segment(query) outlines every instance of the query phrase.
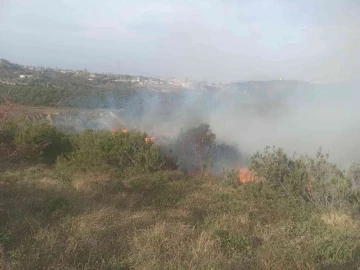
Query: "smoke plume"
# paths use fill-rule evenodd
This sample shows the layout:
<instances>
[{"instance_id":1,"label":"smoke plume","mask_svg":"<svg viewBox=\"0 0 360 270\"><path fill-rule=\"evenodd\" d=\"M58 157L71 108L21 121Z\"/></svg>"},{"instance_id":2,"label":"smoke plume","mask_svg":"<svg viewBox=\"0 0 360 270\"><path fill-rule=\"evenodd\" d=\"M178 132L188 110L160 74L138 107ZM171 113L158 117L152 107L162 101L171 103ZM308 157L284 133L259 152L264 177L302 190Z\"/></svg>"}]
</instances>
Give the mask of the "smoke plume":
<instances>
[{"instance_id":1,"label":"smoke plume","mask_svg":"<svg viewBox=\"0 0 360 270\"><path fill-rule=\"evenodd\" d=\"M161 144L167 137L174 138L183 130L194 127L204 123L209 124L218 144L236 145L242 157L249 157L257 151L261 151L267 146L274 146L282 147L290 154L296 153L314 155L319 147L330 154L330 160L344 167L360 159L358 134L360 136L360 129L358 125L360 113L360 108L357 104L360 97L358 90L358 82L354 81L345 83L321 84L293 81L270 81L266 82L256 82L234 83L217 90L196 89L165 93L148 90L140 91L128 101L122 109L116 109L102 110L95 120L87 121L87 128L94 128L111 129L116 125L130 129L142 130L157 138L157 143ZM118 107L113 102L109 99L111 106ZM218 165L218 169L226 164Z\"/></svg>"}]
</instances>

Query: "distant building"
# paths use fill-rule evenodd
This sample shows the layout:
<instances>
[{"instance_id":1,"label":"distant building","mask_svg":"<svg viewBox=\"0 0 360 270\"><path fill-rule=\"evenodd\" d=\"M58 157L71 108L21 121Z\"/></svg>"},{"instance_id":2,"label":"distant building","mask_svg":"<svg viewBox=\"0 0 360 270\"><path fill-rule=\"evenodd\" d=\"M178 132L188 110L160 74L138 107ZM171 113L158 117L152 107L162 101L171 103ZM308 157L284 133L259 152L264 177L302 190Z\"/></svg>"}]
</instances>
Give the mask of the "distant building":
<instances>
[{"instance_id":1,"label":"distant building","mask_svg":"<svg viewBox=\"0 0 360 270\"><path fill-rule=\"evenodd\" d=\"M33 77L31 76L33 75L20 75L19 77L22 79L29 78Z\"/></svg>"}]
</instances>

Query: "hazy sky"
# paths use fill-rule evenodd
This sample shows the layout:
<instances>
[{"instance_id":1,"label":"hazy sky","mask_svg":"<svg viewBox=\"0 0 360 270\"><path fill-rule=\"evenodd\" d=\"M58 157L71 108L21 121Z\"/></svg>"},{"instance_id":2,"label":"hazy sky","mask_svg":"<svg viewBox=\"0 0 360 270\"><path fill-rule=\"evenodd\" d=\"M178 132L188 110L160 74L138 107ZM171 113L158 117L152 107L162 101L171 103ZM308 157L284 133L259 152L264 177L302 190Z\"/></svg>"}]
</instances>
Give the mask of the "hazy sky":
<instances>
[{"instance_id":1,"label":"hazy sky","mask_svg":"<svg viewBox=\"0 0 360 270\"><path fill-rule=\"evenodd\" d=\"M0 57L18 63L77 69L87 68L91 71L122 73L153 76L170 76L212 81L225 80L272 79L277 78L323 80L328 78L342 80L358 77L360 65L360 0L205 0L176 0L131 0L0 0Z\"/></svg>"}]
</instances>

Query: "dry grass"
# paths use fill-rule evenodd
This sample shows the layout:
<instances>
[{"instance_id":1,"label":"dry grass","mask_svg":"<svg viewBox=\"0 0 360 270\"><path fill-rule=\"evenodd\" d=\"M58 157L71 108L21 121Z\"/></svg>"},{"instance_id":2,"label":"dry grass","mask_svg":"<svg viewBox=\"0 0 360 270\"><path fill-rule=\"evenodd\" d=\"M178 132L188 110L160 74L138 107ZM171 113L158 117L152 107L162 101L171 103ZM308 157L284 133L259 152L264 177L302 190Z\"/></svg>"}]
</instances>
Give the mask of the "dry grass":
<instances>
[{"instance_id":1,"label":"dry grass","mask_svg":"<svg viewBox=\"0 0 360 270\"><path fill-rule=\"evenodd\" d=\"M8 264L5 258L5 255L4 248L0 243L0 269L3 270L7 270L9 269Z\"/></svg>"},{"instance_id":2,"label":"dry grass","mask_svg":"<svg viewBox=\"0 0 360 270\"><path fill-rule=\"evenodd\" d=\"M323 213L321 216L321 220L326 224L332 227L337 228L343 230L349 229L351 230L355 230L359 229L359 222L353 218L349 214L345 212L340 212L335 210L331 212Z\"/></svg>"},{"instance_id":3,"label":"dry grass","mask_svg":"<svg viewBox=\"0 0 360 270\"><path fill-rule=\"evenodd\" d=\"M147 176L139 176L136 187L131 186L131 182L114 179L105 174L76 174L70 181L59 179L53 171L43 166L5 172L0 176L0 242L4 250L0 254L0 265L7 268L5 261L13 270L34 269L356 269L360 248L359 221L353 218L344 210L313 211L313 206L282 197L277 193L257 185L235 188L222 185L217 179L190 178L178 173L165 172ZM145 183L149 178L156 187L152 189ZM130 182L124 186L118 182Z\"/></svg>"},{"instance_id":4,"label":"dry grass","mask_svg":"<svg viewBox=\"0 0 360 270\"><path fill-rule=\"evenodd\" d=\"M220 247L213 237L205 232L199 232L192 227L186 224L178 222L174 223L169 223L162 221L144 230L136 232L132 238L130 243L131 255L130 260L135 269L218 269L222 264L226 263L226 259L221 253Z\"/></svg>"},{"instance_id":5,"label":"dry grass","mask_svg":"<svg viewBox=\"0 0 360 270\"><path fill-rule=\"evenodd\" d=\"M87 193L91 193L99 190L100 189L104 189L108 183L112 180L111 174L98 173L92 172L88 172L86 173L75 173L72 178L71 182L73 186L77 191L81 191Z\"/></svg>"}]
</instances>

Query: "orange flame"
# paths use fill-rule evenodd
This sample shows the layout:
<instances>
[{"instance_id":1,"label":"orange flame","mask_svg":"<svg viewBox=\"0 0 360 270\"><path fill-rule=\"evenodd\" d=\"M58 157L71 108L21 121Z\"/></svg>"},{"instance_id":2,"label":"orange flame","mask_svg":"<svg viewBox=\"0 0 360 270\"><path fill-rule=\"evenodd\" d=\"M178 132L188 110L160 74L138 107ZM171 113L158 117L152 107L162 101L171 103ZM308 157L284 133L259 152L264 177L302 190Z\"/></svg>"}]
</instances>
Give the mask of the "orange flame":
<instances>
[{"instance_id":1,"label":"orange flame","mask_svg":"<svg viewBox=\"0 0 360 270\"><path fill-rule=\"evenodd\" d=\"M111 132L113 135L118 132L119 128L115 127L113 128L112 128Z\"/></svg>"},{"instance_id":2,"label":"orange flame","mask_svg":"<svg viewBox=\"0 0 360 270\"><path fill-rule=\"evenodd\" d=\"M119 132L120 128L116 127L113 127L111 131L111 132L113 135L118 132ZM121 128L121 132L123 133L127 133L128 131L128 130L123 128L122 130Z\"/></svg>"},{"instance_id":3,"label":"orange flame","mask_svg":"<svg viewBox=\"0 0 360 270\"><path fill-rule=\"evenodd\" d=\"M309 184L305 186L305 190L308 192L311 192L312 190L312 186L315 181L315 177L313 176L311 176L310 179Z\"/></svg>"},{"instance_id":4,"label":"orange flame","mask_svg":"<svg viewBox=\"0 0 360 270\"><path fill-rule=\"evenodd\" d=\"M145 138L145 143L150 143L150 142L154 143L156 141L155 137L149 137Z\"/></svg>"},{"instance_id":5,"label":"orange flame","mask_svg":"<svg viewBox=\"0 0 360 270\"><path fill-rule=\"evenodd\" d=\"M145 139L145 143L154 143L156 140L156 138L154 137L146 137ZM118 127L113 127L111 130L111 132L113 135L117 133L118 131L119 133L120 128ZM121 131L123 133L128 133L128 130L124 128L122 128Z\"/></svg>"},{"instance_id":6,"label":"orange flame","mask_svg":"<svg viewBox=\"0 0 360 270\"><path fill-rule=\"evenodd\" d=\"M239 183L245 183L258 180L257 179L256 175L255 177L255 172L254 172L250 170L245 168L241 168L240 170L239 168L238 179Z\"/></svg>"},{"instance_id":7,"label":"orange flame","mask_svg":"<svg viewBox=\"0 0 360 270\"><path fill-rule=\"evenodd\" d=\"M238 179L238 183L240 184L256 181L254 182L261 181L265 181L267 180L263 177L260 177L256 176L255 172L250 170L246 168L241 168L240 170L239 168ZM304 187L307 192L311 192L313 184L315 181L316 180L314 176L310 176L310 180L308 184Z\"/></svg>"}]
</instances>

